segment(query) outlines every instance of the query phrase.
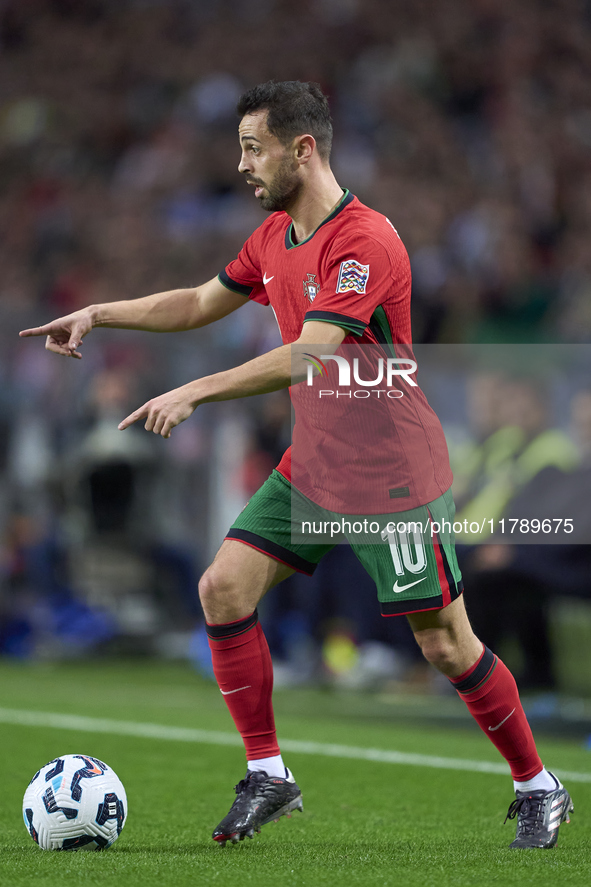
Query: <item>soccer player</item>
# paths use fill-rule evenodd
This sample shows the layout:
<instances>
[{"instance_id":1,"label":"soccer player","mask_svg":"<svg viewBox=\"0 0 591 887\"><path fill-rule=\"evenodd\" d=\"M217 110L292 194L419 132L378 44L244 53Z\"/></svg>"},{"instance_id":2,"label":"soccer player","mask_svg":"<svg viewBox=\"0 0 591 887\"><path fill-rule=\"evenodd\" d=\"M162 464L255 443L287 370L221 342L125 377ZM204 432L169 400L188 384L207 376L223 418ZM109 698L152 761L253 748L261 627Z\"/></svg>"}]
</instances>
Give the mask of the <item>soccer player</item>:
<instances>
[{"instance_id":1,"label":"soccer player","mask_svg":"<svg viewBox=\"0 0 591 887\"><path fill-rule=\"evenodd\" d=\"M239 169L270 216L249 238L237 258L216 278L196 288L179 289L138 299L91 306L37 328L22 331L21 336L47 336L46 347L57 354L79 358L82 339L96 326L164 332L196 329L226 316L251 299L273 306L284 344L240 366L192 382L150 400L121 422L121 430L143 420L146 429L165 438L202 403L245 397L288 387L292 381L292 351L303 352L311 361L353 343L385 350L410 345L410 272L407 254L392 224L338 185L329 163L332 129L327 99L316 84L293 81L258 85L243 95L238 104L241 156ZM297 400L292 467L290 449L237 519L199 585L216 679L244 743L248 768L231 809L212 834L221 845L250 837L268 822L303 806L300 789L284 764L277 741L272 704L272 662L255 608L268 589L296 571L310 574L330 545L292 539L292 506L308 506L315 513L417 516L428 521L453 520L454 508L449 490L452 478L442 429L416 385L411 396L388 402L386 413L392 418L398 408L413 439L410 447L395 421L390 423L390 443L380 461L368 440L369 455L348 445L345 432L336 444L327 432L319 445L314 444L322 426L322 411L312 409L309 389ZM384 615L406 614L424 657L448 678L483 731L509 763L516 793L507 817L517 817L517 835L512 848L549 848L556 843L559 827L573 808L569 794L541 762L510 671L473 633L466 614L454 545L435 534L430 544L401 545L397 537L352 546L375 582ZM363 507L353 508L345 462L367 488L362 490ZM335 452L344 454L343 464L335 464ZM314 457L306 460L301 451L307 447Z\"/></svg>"}]
</instances>

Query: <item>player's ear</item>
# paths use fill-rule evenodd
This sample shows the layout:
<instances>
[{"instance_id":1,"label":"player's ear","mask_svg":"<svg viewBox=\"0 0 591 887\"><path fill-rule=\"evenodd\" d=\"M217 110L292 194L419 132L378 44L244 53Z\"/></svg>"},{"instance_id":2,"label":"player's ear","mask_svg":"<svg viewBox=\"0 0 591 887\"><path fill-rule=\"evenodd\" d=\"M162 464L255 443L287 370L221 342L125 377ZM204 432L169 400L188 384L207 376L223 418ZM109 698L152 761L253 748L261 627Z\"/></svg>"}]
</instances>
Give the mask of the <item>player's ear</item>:
<instances>
[{"instance_id":1,"label":"player's ear","mask_svg":"<svg viewBox=\"0 0 591 887\"><path fill-rule=\"evenodd\" d=\"M316 151L316 142L313 136L306 134L307 135L298 136L295 140L294 151L295 149L295 157L298 163L303 164L308 163Z\"/></svg>"}]
</instances>

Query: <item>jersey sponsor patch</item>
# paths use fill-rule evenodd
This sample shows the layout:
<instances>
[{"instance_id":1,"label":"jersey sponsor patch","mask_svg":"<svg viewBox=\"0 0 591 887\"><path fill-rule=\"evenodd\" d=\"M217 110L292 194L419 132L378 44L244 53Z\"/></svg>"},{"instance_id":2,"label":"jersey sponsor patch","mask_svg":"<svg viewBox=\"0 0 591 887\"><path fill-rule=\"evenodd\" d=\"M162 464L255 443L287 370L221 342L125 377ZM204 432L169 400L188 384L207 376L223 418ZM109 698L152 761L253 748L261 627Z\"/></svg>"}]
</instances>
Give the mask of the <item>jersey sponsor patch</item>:
<instances>
[{"instance_id":1,"label":"jersey sponsor patch","mask_svg":"<svg viewBox=\"0 0 591 887\"><path fill-rule=\"evenodd\" d=\"M352 259L342 261L340 268L337 289L337 293L345 293L354 291L360 294L365 294L369 275L369 265L364 265Z\"/></svg>"}]
</instances>

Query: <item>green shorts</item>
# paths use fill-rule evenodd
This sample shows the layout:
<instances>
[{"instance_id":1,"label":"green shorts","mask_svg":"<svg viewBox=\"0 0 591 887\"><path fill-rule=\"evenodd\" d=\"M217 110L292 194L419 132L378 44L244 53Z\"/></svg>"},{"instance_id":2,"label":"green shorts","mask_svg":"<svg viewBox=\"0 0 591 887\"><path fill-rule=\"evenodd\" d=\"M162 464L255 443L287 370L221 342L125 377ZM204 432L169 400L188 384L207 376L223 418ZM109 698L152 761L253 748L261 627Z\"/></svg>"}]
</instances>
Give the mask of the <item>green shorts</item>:
<instances>
[{"instance_id":1,"label":"green shorts","mask_svg":"<svg viewBox=\"0 0 591 887\"><path fill-rule=\"evenodd\" d=\"M302 495L275 469L270 477L252 497L230 529L226 538L244 543L304 574L312 575L322 557L339 543L347 541L366 570L376 583L378 598L383 616L398 615L444 608L463 592L461 573L457 562L453 532L455 506L449 490L431 503L408 511L373 516L341 515L325 510Z\"/></svg>"}]
</instances>

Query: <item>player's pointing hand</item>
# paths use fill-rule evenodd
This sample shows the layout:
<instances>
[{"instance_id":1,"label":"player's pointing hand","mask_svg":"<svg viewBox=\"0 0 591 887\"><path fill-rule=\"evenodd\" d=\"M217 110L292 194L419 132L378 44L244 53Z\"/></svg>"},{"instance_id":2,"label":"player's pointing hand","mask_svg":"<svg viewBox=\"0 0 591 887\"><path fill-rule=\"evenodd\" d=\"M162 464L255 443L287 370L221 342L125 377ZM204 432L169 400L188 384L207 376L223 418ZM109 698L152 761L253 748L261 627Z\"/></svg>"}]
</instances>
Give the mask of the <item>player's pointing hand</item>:
<instances>
[{"instance_id":1,"label":"player's pointing hand","mask_svg":"<svg viewBox=\"0 0 591 887\"><path fill-rule=\"evenodd\" d=\"M83 338L92 330L93 326L91 310L87 308L55 320L42 326L21 331L18 335L22 337L47 336L45 348L55 353L80 359L82 355L78 349L82 343Z\"/></svg>"},{"instance_id":2,"label":"player's pointing hand","mask_svg":"<svg viewBox=\"0 0 591 887\"><path fill-rule=\"evenodd\" d=\"M149 401L124 419L117 427L122 431L139 420L146 419L145 430L158 434L165 438L169 438L173 428L189 417L195 410L197 403L189 393L188 386L184 386L166 393Z\"/></svg>"}]
</instances>

